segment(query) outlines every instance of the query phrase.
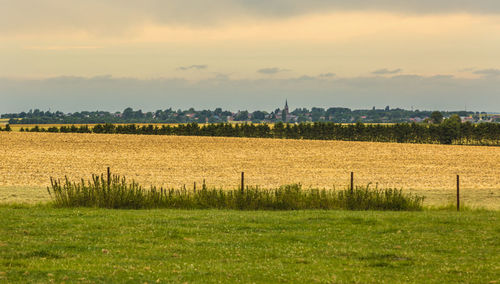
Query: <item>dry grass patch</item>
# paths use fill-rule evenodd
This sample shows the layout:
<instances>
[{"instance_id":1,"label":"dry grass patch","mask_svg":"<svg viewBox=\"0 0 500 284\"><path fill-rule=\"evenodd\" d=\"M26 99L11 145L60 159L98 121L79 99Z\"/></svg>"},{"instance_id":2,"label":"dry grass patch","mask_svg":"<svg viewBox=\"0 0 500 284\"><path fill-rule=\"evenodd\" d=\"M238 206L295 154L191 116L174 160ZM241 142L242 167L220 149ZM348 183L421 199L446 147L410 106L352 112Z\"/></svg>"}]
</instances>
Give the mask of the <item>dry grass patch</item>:
<instances>
[{"instance_id":1,"label":"dry grass patch","mask_svg":"<svg viewBox=\"0 0 500 284\"><path fill-rule=\"evenodd\" d=\"M47 192L46 188L38 186L31 187L11 186L0 186L0 203L21 203L34 204L49 201L50 197Z\"/></svg>"}]
</instances>

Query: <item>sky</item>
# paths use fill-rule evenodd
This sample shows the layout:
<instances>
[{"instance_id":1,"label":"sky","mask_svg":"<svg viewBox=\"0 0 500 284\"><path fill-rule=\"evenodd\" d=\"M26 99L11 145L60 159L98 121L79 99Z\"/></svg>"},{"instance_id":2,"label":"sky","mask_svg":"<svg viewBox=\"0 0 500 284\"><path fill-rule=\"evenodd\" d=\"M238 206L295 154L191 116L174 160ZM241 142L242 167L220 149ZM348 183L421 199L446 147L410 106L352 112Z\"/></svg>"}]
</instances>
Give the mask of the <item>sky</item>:
<instances>
[{"instance_id":1,"label":"sky","mask_svg":"<svg viewBox=\"0 0 500 284\"><path fill-rule=\"evenodd\" d=\"M25 111L36 108L69 112L85 110L121 110L129 106L146 110L193 107L200 109L220 107L233 110L274 110L288 99L290 107L319 107L382 108L386 106L427 110L465 110L500 112L500 0L373 0L369 1L355 0L140 0L0 0L0 113Z\"/></svg>"}]
</instances>

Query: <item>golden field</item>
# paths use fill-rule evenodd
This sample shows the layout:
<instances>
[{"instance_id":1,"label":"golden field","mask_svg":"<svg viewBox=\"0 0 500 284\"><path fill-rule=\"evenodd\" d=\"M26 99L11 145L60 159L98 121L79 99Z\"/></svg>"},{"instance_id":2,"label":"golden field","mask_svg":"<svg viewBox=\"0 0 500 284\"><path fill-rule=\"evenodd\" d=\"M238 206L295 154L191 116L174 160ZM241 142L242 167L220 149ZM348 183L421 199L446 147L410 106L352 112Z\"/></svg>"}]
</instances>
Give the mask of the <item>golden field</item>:
<instances>
[{"instance_id":1,"label":"golden field","mask_svg":"<svg viewBox=\"0 0 500 284\"><path fill-rule=\"evenodd\" d=\"M49 177L68 177L72 179L87 178L93 173L103 173L109 165L113 172L147 185L153 184L171 187L190 186L195 182L199 184L205 179L209 186L228 188L238 186L241 171L245 172L246 184L272 187L292 183L302 183L305 187L340 188L348 185L350 172L355 171L355 183L365 185L370 182L384 188L391 187L401 188L427 196L427 204L445 204L454 200L456 175L461 174L463 201L469 205L500 209L500 147L488 147L405 144L385 143L232 138L125 135L79 134L66 134L5 132L0 134L0 201L30 202L48 199L44 188L50 184Z\"/></svg>"},{"instance_id":2,"label":"golden field","mask_svg":"<svg viewBox=\"0 0 500 284\"><path fill-rule=\"evenodd\" d=\"M20 131L21 128L26 129L28 128L31 129L37 126L41 128L47 129L51 127L55 127L59 128L63 126L68 127L74 126L78 127L83 126L87 126L91 129L96 125L97 125L97 123L95 124L9 124L13 131ZM145 126L152 125L160 127L164 125L175 126L180 125L178 124L156 123L135 123L136 126ZM129 125L133 123L131 123L114 123L114 125ZM6 123L8 122L8 118L5 122ZM0 122L1 124L1 119ZM101 125L103 124L102 122ZM204 124L199 124L202 125Z\"/></svg>"}]
</instances>

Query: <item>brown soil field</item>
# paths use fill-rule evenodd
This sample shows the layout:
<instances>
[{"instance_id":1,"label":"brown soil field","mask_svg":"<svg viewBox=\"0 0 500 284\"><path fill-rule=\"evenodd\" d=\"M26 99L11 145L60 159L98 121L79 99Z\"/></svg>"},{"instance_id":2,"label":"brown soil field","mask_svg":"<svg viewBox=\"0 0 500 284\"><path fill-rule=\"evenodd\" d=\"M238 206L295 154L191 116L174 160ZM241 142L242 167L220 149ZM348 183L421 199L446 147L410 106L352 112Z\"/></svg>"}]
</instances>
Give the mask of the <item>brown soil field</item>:
<instances>
[{"instance_id":1,"label":"brown soil field","mask_svg":"<svg viewBox=\"0 0 500 284\"><path fill-rule=\"evenodd\" d=\"M109 165L114 173L124 175L147 186L151 184L170 187L192 186L193 182L201 183L205 179L208 186L227 188L238 186L241 171L245 172L246 184L270 187L293 183L301 183L304 187L343 188L349 184L350 171L355 172L355 183L359 185L376 184L381 188L399 188L427 196L427 205L444 205L454 201L456 174L461 175L462 198L466 205L500 209L500 147L432 145L358 142L200 137L82 134L66 134L5 132L0 134L0 202L33 202L48 199L44 188L50 184L49 178L67 176L72 179L88 178L92 173L103 173Z\"/></svg>"}]
</instances>

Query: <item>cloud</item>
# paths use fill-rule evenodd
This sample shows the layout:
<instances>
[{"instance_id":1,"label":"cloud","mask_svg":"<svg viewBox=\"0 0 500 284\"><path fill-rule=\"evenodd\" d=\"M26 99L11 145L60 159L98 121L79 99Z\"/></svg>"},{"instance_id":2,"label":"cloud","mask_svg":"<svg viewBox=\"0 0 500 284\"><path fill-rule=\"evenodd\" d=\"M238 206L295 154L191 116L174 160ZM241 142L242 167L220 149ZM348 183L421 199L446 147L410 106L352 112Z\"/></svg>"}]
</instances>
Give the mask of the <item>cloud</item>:
<instances>
[{"instance_id":1,"label":"cloud","mask_svg":"<svg viewBox=\"0 0 500 284\"><path fill-rule=\"evenodd\" d=\"M296 106L305 107L317 106L322 107L341 106L353 108L368 108L388 105L408 108L412 106L421 109L461 110L465 104L471 110L495 112L500 111L500 97L498 93L499 77L485 77L474 79L467 79L448 76L435 76L401 75L389 77L336 77L329 80L313 77L280 79L276 78L248 79L212 78L195 82L183 79L167 78L146 79L126 78L119 78L107 76L91 77L57 77L46 79L12 79L0 78L0 113L18 112L36 108L58 110L68 112L99 109L112 111L121 110L129 106L146 110L188 108L192 107L203 109L221 107L228 109L273 110L277 106L281 106L286 98Z\"/></svg>"},{"instance_id":2,"label":"cloud","mask_svg":"<svg viewBox=\"0 0 500 284\"><path fill-rule=\"evenodd\" d=\"M476 74L484 76L500 76L500 69L484 69L480 70L477 70L472 73Z\"/></svg>"},{"instance_id":3,"label":"cloud","mask_svg":"<svg viewBox=\"0 0 500 284\"><path fill-rule=\"evenodd\" d=\"M448 79L452 79L456 76L450 75L435 75L428 77L429 79L438 80Z\"/></svg>"},{"instance_id":4,"label":"cloud","mask_svg":"<svg viewBox=\"0 0 500 284\"><path fill-rule=\"evenodd\" d=\"M452 13L500 14L500 1L494 0L405 0L375 0L371 1L359 0L253 0L215 0L211 1L201 0L144 0L140 1L130 0L41 0L37 1L27 0L0 0L0 33L14 33L18 31L25 31L36 32L42 30L71 30L111 34L124 31L145 23L153 23L171 25L191 25L202 26L234 21L236 19L249 19L258 20L263 18L268 19L287 18L315 13L366 11L419 14Z\"/></svg>"},{"instance_id":5,"label":"cloud","mask_svg":"<svg viewBox=\"0 0 500 284\"><path fill-rule=\"evenodd\" d=\"M218 81L222 80L226 81L230 80L230 74L218 73L214 73L215 75L214 80Z\"/></svg>"},{"instance_id":6,"label":"cloud","mask_svg":"<svg viewBox=\"0 0 500 284\"><path fill-rule=\"evenodd\" d=\"M273 68L265 68L257 70L258 73L265 74L270 74L268 75L276 74L282 72L291 71L287 69L282 69L275 67L271 67Z\"/></svg>"},{"instance_id":7,"label":"cloud","mask_svg":"<svg viewBox=\"0 0 500 284\"><path fill-rule=\"evenodd\" d=\"M301 76L297 78L295 78L292 80L299 81L303 81L316 80L317 78L312 76L304 75Z\"/></svg>"},{"instance_id":8,"label":"cloud","mask_svg":"<svg viewBox=\"0 0 500 284\"><path fill-rule=\"evenodd\" d=\"M183 71L195 69L196 70L200 70L207 69L208 67L208 65L192 65L190 66L181 66L176 69L182 71Z\"/></svg>"},{"instance_id":9,"label":"cloud","mask_svg":"<svg viewBox=\"0 0 500 284\"><path fill-rule=\"evenodd\" d=\"M329 78L334 77L337 75L334 73L323 73L321 74L317 77L324 78Z\"/></svg>"},{"instance_id":10,"label":"cloud","mask_svg":"<svg viewBox=\"0 0 500 284\"><path fill-rule=\"evenodd\" d=\"M380 69L372 72L372 74L380 75L393 74L397 74L403 71L399 68L397 69L390 70L386 68L383 69Z\"/></svg>"}]
</instances>

